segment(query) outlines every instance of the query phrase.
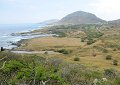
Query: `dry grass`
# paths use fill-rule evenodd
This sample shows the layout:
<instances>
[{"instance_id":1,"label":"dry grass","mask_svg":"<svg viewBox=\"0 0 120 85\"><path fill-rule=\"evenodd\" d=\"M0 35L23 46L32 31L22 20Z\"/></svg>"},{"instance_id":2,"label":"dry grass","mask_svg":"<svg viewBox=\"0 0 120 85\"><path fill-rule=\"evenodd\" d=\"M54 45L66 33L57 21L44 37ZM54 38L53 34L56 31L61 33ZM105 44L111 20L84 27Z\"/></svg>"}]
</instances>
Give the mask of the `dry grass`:
<instances>
[{"instance_id":1,"label":"dry grass","mask_svg":"<svg viewBox=\"0 0 120 85\"><path fill-rule=\"evenodd\" d=\"M77 47L81 47L86 43L79 42L82 41L78 38L63 38L49 37L45 37L41 38L36 38L32 39L27 42L22 46L18 49L36 50L38 51L41 50L51 50L54 49L52 50L57 49L61 48L59 49L64 48L69 49L73 49Z\"/></svg>"},{"instance_id":2,"label":"dry grass","mask_svg":"<svg viewBox=\"0 0 120 85\"><path fill-rule=\"evenodd\" d=\"M114 35L116 31L112 32L114 30L107 32L106 30L106 36L99 40L95 43L91 45L86 45L86 43L82 42L81 42L80 38L62 38L50 37L38 38L32 39L27 42L26 43L26 44L21 47L20 48L20 49L35 50L39 51L40 50L49 50L66 49L71 49L74 51L70 54L68 55L64 55L62 54L55 56L57 55L48 55L46 56L54 58L58 57L56 58L61 58L66 62L75 63L79 63L84 65L91 69L95 69L102 70L112 68L120 72L120 50L114 51L112 50L115 48L110 48L106 46L109 45L115 45L119 46L120 45L120 41L119 36L114 36ZM96 46L104 48L108 50L108 53L104 53L98 49L93 47ZM113 60L118 60L118 66L116 66L112 65ZM110 55L112 56L112 60L106 60L106 55ZM75 56L80 58L80 61L74 61ZM97 54L96 55L94 58L93 53ZM108 34L112 34L110 35L108 37Z\"/></svg>"}]
</instances>

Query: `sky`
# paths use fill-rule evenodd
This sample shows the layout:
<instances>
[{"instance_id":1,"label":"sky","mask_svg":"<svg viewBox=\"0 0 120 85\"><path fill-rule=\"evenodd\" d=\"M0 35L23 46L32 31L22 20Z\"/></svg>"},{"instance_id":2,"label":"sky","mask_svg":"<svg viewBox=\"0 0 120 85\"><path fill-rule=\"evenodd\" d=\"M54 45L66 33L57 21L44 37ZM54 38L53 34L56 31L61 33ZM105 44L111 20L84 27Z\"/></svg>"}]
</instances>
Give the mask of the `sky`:
<instances>
[{"instance_id":1,"label":"sky","mask_svg":"<svg viewBox=\"0 0 120 85\"><path fill-rule=\"evenodd\" d=\"M60 19L69 14L76 11L82 11L89 12L94 14L100 18L104 19L105 20L111 20L120 19L120 0L0 0L0 24L19 23L38 23L46 20L55 19Z\"/></svg>"}]
</instances>

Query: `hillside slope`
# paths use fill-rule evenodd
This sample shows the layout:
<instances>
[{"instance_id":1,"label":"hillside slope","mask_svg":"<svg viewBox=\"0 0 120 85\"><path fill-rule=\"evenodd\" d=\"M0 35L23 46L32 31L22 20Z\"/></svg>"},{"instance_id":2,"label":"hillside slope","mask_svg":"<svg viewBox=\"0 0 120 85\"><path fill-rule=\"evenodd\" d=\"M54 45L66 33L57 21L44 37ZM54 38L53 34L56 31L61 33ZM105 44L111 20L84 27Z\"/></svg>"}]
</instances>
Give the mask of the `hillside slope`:
<instances>
[{"instance_id":1,"label":"hillside slope","mask_svg":"<svg viewBox=\"0 0 120 85\"><path fill-rule=\"evenodd\" d=\"M95 15L91 13L81 11L77 11L77 12L72 13L66 16L60 20L57 24L92 24L105 23L106 21L99 18Z\"/></svg>"}]
</instances>

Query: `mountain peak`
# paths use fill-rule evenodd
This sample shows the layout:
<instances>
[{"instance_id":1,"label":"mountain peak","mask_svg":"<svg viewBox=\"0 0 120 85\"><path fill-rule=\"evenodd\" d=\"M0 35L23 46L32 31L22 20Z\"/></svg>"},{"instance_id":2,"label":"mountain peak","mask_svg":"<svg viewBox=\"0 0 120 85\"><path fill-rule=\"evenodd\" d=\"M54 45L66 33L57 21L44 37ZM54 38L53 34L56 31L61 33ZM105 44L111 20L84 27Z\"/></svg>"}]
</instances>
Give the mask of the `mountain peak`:
<instances>
[{"instance_id":1,"label":"mountain peak","mask_svg":"<svg viewBox=\"0 0 120 85\"><path fill-rule=\"evenodd\" d=\"M59 24L91 24L104 23L105 21L99 18L95 15L91 13L82 11L78 11L74 12L70 14L69 14L63 18L57 23Z\"/></svg>"}]
</instances>

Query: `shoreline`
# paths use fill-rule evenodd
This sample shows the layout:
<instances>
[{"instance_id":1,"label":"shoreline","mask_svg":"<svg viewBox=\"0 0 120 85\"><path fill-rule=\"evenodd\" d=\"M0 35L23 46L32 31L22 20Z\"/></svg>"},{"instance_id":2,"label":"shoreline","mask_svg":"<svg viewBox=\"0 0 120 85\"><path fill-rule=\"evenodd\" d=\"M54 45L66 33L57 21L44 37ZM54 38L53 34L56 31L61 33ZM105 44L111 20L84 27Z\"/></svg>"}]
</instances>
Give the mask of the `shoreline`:
<instances>
[{"instance_id":1,"label":"shoreline","mask_svg":"<svg viewBox=\"0 0 120 85\"><path fill-rule=\"evenodd\" d=\"M16 50L16 48L20 47L23 43L24 45L24 42L28 41L28 40L37 38L50 37L56 35L54 34L39 34L38 36L26 39L22 39L16 42L13 42L10 44L16 46L10 49L6 49L9 50L14 50L12 51ZM31 36L32 36L32 35L31 34ZM34 36L34 35L33 34L33 36Z\"/></svg>"},{"instance_id":2,"label":"shoreline","mask_svg":"<svg viewBox=\"0 0 120 85\"><path fill-rule=\"evenodd\" d=\"M17 42L21 40L22 39L28 39L41 36L44 35L40 33L38 34L33 34L23 35L18 33L24 33L29 32L35 30L42 29L48 25L44 23L39 24L35 23L29 23L27 24L17 24L3 25L3 30L1 30L1 34L0 39L1 39L0 43L0 47L4 47L4 48L9 50L16 47Z\"/></svg>"}]
</instances>

